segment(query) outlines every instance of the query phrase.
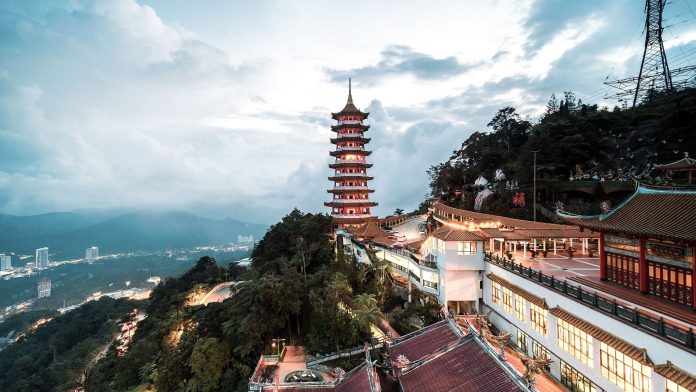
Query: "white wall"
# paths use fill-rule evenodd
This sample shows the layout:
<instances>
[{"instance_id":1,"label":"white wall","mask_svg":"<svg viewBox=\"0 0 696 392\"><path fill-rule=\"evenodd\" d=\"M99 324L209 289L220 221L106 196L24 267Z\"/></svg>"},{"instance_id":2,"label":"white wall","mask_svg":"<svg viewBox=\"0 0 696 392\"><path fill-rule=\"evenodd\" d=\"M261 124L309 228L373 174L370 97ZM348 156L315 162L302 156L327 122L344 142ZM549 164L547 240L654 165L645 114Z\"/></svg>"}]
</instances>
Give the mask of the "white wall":
<instances>
[{"instance_id":1,"label":"white wall","mask_svg":"<svg viewBox=\"0 0 696 392\"><path fill-rule=\"evenodd\" d=\"M495 265L486 262L487 274L491 272L508 281L545 299L550 308L558 306L575 315L641 348L646 348L649 358L656 364L662 364L669 360L679 367L693 374L696 374L696 356L682 349L600 312L551 290L551 289L516 275ZM523 325L513 314L509 313L491 301L491 280L484 278L484 289L483 298L485 305L495 312L491 314L491 320L498 328L509 330L515 341L517 328L528 334L531 338L538 341L557 357L562 359L581 373L588 377L600 387L608 391L618 390L617 386L601 375L600 368L599 342L595 339L593 344L594 354L594 366L590 367L582 363L574 357L557 346L556 337L556 318L550 314L548 325L549 330L548 337L543 337L531 328L531 324L528 317ZM653 391L664 391L664 378L653 371L651 377L653 385ZM559 363L554 363L552 367L552 375L560 376Z\"/></svg>"}]
</instances>

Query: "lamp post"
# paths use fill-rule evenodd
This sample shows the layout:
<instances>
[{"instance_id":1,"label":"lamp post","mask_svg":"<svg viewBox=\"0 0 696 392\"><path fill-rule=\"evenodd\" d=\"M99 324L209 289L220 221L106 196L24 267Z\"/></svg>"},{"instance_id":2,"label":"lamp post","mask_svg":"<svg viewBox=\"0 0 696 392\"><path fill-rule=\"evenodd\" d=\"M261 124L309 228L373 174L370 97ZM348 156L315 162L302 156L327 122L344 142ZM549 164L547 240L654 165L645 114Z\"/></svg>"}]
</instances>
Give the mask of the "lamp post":
<instances>
[{"instance_id":1,"label":"lamp post","mask_svg":"<svg viewBox=\"0 0 696 392\"><path fill-rule=\"evenodd\" d=\"M536 205L537 198L536 191L536 157L539 150L533 150L534 157L533 164L533 214L533 218L535 222L537 220L536 215L537 214Z\"/></svg>"},{"instance_id":2,"label":"lamp post","mask_svg":"<svg viewBox=\"0 0 696 392\"><path fill-rule=\"evenodd\" d=\"M274 338L276 339L272 339L272 348L276 348L277 352L278 360L280 360L279 356L280 352L280 348L281 342L283 345L286 339Z\"/></svg>"}]
</instances>

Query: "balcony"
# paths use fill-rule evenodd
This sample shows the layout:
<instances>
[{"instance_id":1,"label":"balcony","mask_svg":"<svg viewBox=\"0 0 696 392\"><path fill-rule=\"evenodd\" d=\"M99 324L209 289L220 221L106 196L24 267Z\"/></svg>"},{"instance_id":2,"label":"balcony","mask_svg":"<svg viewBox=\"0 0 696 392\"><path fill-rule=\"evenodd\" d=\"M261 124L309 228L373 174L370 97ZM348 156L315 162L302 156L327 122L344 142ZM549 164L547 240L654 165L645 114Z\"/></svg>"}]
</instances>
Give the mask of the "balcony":
<instances>
[{"instance_id":1,"label":"balcony","mask_svg":"<svg viewBox=\"0 0 696 392\"><path fill-rule=\"evenodd\" d=\"M368 199L332 199L332 200L327 203L331 203L348 204L367 203L373 203Z\"/></svg>"},{"instance_id":2,"label":"balcony","mask_svg":"<svg viewBox=\"0 0 696 392\"><path fill-rule=\"evenodd\" d=\"M365 219L370 218L373 216L370 214L342 214L332 213L331 216L335 218L346 218Z\"/></svg>"},{"instance_id":3,"label":"balcony","mask_svg":"<svg viewBox=\"0 0 696 392\"><path fill-rule=\"evenodd\" d=\"M367 177L369 176L365 173L336 173L331 177Z\"/></svg>"},{"instance_id":4,"label":"balcony","mask_svg":"<svg viewBox=\"0 0 696 392\"><path fill-rule=\"evenodd\" d=\"M369 191L374 191L365 186L335 186L334 188L329 190L329 192L334 191L364 191L362 192Z\"/></svg>"},{"instance_id":5,"label":"balcony","mask_svg":"<svg viewBox=\"0 0 696 392\"><path fill-rule=\"evenodd\" d=\"M337 146L337 151L365 151L363 146Z\"/></svg>"}]
</instances>

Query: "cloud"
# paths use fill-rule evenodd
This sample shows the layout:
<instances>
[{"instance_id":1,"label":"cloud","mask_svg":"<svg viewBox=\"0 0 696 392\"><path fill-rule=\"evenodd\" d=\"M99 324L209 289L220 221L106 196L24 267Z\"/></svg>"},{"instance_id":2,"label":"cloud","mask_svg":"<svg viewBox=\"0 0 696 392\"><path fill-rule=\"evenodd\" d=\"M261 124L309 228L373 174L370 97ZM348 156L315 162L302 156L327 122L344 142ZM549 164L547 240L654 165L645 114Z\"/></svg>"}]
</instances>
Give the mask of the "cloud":
<instances>
[{"instance_id":1,"label":"cloud","mask_svg":"<svg viewBox=\"0 0 696 392\"><path fill-rule=\"evenodd\" d=\"M268 224L293 207L327 213L329 162L331 113L345 104L345 79L352 75L356 105L370 112L373 186L380 216L399 208L413 209L427 191L426 168L444 160L474 131L482 131L498 109L509 105L533 119L540 114L550 94L573 89L585 102L602 101L607 73L620 77L636 74L641 52L642 6L630 0L570 3L547 0L507 1L473 5L455 1L430 10L415 2L400 4L405 12L391 15L392 6L369 3L372 11L353 21L355 29L335 29L336 6L320 3L302 10L281 4L269 8L231 3L203 9L195 3L156 2L151 6L134 0L80 1L65 2L3 2L0 13L0 212L24 214L95 207L180 208L212 216L232 216ZM696 29L685 23L672 33L679 37L665 43L676 67L692 59ZM681 2L668 5L667 16L689 12Z\"/></svg>"},{"instance_id":2,"label":"cloud","mask_svg":"<svg viewBox=\"0 0 696 392\"><path fill-rule=\"evenodd\" d=\"M380 54L380 61L375 65L365 66L347 70L325 69L332 81L343 83L351 76L356 80L366 84L377 83L383 78L395 75L407 74L419 79L427 80L440 79L446 79L464 73L480 64L479 63L469 64L461 63L454 55L439 59L426 54L417 52L405 45L392 45L383 50Z\"/></svg>"}]
</instances>

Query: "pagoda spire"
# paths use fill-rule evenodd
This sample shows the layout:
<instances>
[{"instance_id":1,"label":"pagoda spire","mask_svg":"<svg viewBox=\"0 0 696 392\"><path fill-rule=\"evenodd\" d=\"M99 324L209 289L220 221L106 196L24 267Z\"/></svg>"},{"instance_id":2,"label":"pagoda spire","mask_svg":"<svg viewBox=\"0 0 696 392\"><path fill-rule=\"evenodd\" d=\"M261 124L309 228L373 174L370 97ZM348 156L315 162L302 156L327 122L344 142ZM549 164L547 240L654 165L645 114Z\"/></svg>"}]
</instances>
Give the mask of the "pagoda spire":
<instances>
[{"instance_id":1,"label":"pagoda spire","mask_svg":"<svg viewBox=\"0 0 696 392\"><path fill-rule=\"evenodd\" d=\"M349 76L349 92L348 97L347 104L353 105L352 92L351 82L351 78Z\"/></svg>"}]
</instances>

